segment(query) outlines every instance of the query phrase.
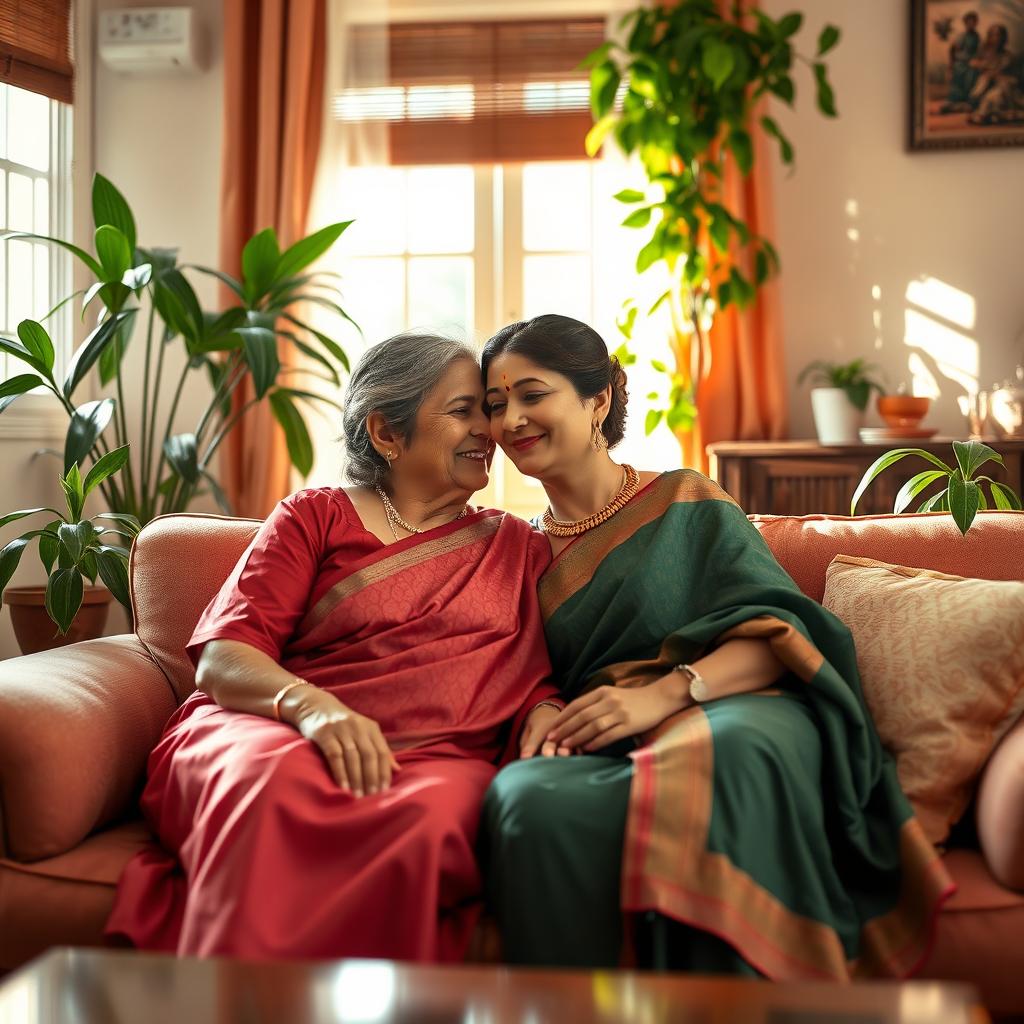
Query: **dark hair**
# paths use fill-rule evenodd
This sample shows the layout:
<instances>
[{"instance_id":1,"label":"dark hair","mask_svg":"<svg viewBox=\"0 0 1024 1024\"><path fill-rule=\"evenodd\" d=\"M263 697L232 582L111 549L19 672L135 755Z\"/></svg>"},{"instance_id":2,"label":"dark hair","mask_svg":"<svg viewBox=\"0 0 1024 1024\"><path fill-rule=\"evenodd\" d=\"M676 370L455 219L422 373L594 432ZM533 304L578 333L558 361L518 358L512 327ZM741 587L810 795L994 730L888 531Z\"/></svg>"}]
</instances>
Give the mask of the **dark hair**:
<instances>
[{"instance_id":1,"label":"dark hair","mask_svg":"<svg viewBox=\"0 0 1024 1024\"><path fill-rule=\"evenodd\" d=\"M521 354L542 367L561 374L570 380L581 400L593 398L611 384L611 405L602 426L602 431L611 449L623 439L627 404L626 375L616 356L609 357L607 347L599 334L588 325L572 318L556 314L545 314L526 321L517 322L504 327L486 342L480 359L485 383L489 364L496 356L506 352Z\"/></svg>"},{"instance_id":2,"label":"dark hair","mask_svg":"<svg viewBox=\"0 0 1024 1024\"><path fill-rule=\"evenodd\" d=\"M352 483L375 487L386 475L390 465L372 446L367 428L367 418L373 412L380 412L394 431L408 442L412 440L416 417L426 395L436 386L452 363L462 357L477 361L474 351L464 343L443 336L409 330L370 347L359 360L348 381L343 402L343 440L345 452L345 476Z\"/></svg>"}]
</instances>

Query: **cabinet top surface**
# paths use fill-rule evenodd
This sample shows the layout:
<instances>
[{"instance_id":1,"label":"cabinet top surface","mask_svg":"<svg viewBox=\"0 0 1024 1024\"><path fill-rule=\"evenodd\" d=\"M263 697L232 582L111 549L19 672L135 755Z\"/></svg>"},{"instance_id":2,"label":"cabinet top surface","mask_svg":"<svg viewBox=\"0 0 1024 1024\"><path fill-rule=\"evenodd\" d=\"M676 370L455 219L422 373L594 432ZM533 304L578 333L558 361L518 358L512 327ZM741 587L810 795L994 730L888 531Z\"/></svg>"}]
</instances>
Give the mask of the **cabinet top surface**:
<instances>
[{"instance_id":1,"label":"cabinet top surface","mask_svg":"<svg viewBox=\"0 0 1024 1024\"><path fill-rule=\"evenodd\" d=\"M963 438L938 436L927 439L896 439L879 443L869 443L859 442L846 444L824 445L812 438L783 441L726 441L709 444L706 451L712 456L823 456L880 453L897 448L921 448L931 451L943 449L949 450L953 441ZM1001 452L1024 450L1024 438L1003 438L975 438Z\"/></svg>"}]
</instances>

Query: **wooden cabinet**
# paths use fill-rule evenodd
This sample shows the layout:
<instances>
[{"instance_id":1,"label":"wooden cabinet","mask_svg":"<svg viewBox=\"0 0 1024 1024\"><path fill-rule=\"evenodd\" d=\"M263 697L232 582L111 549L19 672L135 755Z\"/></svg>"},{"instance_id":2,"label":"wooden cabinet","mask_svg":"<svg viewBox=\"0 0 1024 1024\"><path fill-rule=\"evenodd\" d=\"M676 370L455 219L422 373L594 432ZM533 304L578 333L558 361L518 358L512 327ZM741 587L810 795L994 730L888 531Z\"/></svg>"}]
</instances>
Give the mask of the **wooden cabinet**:
<instances>
[{"instance_id":1,"label":"wooden cabinet","mask_svg":"<svg viewBox=\"0 0 1024 1024\"><path fill-rule=\"evenodd\" d=\"M932 439L923 443L917 442L823 446L812 440L776 442L720 442L708 446L711 476L749 513L788 515L824 514L849 515L851 498L866 469L882 454L896 447L919 447L937 455L949 465L953 455L950 439ZM919 457L909 456L887 469L869 488L856 507L859 514L892 512L896 493L907 480L931 465ZM1009 485L1020 495L1024 465L1024 439L1007 440L983 439L1005 460L1005 469L992 461L981 472ZM934 486L923 495L934 493Z\"/></svg>"}]
</instances>

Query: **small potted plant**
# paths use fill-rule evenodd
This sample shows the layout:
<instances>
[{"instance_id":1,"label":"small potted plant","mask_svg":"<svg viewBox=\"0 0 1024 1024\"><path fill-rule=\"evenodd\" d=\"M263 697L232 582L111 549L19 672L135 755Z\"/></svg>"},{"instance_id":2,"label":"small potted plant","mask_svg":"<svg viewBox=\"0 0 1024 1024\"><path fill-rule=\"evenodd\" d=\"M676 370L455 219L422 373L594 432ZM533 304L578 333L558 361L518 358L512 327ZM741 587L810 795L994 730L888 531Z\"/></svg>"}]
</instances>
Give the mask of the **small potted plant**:
<instances>
[{"instance_id":1,"label":"small potted plant","mask_svg":"<svg viewBox=\"0 0 1024 1024\"><path fill-rule=\"evenodd\" d=\"M819 440L821 444L846 444L860 442L859 433L872 390L884 395L884 388L869 375L876 368L858 357L845 365L818 360L805 367L798 377L798 384L802 384L809 376L813 385L811 392L812 411Z\"/></svg>"},{"instance_id":2,"label":"small potted plant","mask_svg":"<svg viewBox=\"0 0 1024 1024\"><path fill-rule=\"evenodd\" d=\"M897 448L883 454L868 468L855 491L851 504L851 515L855 515L857 503L873 480L882 472L905 457L918 456L932 464L932 468L915 475L904 484L896 496L893 512L897 514L904 512L923 492L933 485L941 482L941 488L925 498L917 508L917 512L949 512L963 535L967 533L979 509L990 508L981 484L988 483L993 505L999 510L1022 510L1022 504L1019 496L1007 485L984 475L977 475L980 468L990 460L1004 466L1004 459L989 446L977 441L953 441L955 468L925 449Z\"/></svg>"},{"instance_id":3,"label":"small potted plant","mask_svg":"<svg viewBox=\"0 0 1024 1024\"><path fill-rule=\"evenodd\" d=\"M10 607L15 634L23 655L101 635L111 595L131 612L127 565L131 545L140 528L137 518L123 513L101 513L89 519L83 518L83 507L90 492L120 470L128 460L128 445L110 451L97 460L83 480L77 462L73 462L67 472L59 478L66 500L66 515L51 507L24 509L0 517L0 527L35 514L48 513L53 517L45 527L24 533L0 548L0 590L5 604ZM46 586L6 588L30 540L38 538L38 552L48 577ZM106 587L96 585L98 577Z\"/></svg>"}]
</instances>

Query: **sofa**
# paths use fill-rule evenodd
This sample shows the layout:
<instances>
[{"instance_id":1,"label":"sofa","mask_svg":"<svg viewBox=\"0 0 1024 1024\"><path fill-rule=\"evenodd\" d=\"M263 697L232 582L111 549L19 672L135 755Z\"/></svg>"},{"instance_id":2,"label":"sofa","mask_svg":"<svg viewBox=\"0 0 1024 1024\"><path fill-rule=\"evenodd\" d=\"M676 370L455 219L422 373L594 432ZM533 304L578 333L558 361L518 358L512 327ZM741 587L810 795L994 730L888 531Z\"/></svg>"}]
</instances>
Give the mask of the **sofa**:
<instances>
[{"instance_id":1,"label":"sofa","mask_svg":"<svg viewBox=\"0 0 1024 1024\"><path fill-rule=\"evenodd\" d=\"M0 972L11 970L52 945L98 946L121 868L136 851L154 841L136 808L147 759L167 718L194 687L194 671L183 649L195 622L257 530L259 521L190 514L161 517L148 525L136 540L129 569L136 632L0 662ZM944 852L945 862L959 887L940 915L936 941L920 976L974 982L990 1010L999 1014L1024 1013L1024 891L1024 853L1024 722L1015 723L983 767L964 839ZM827 565L839 553L988 579L1024 580L1024 513L983 511L963 538L948 515L749 517L787 571L808 596L822 600Z\"/></svg>"}]
</instances>

